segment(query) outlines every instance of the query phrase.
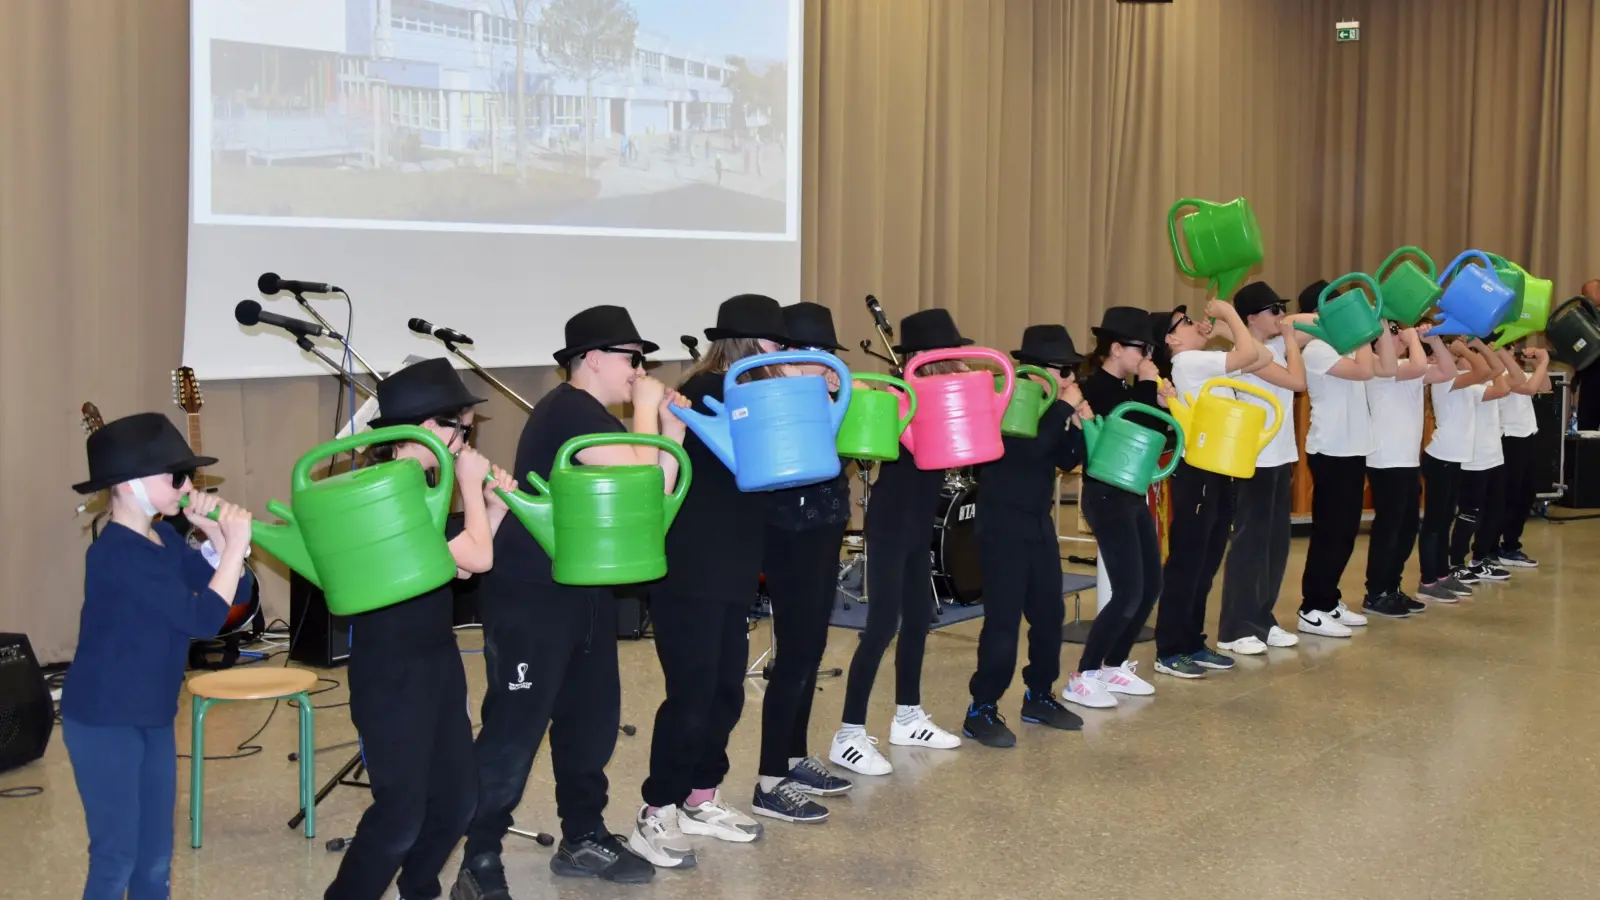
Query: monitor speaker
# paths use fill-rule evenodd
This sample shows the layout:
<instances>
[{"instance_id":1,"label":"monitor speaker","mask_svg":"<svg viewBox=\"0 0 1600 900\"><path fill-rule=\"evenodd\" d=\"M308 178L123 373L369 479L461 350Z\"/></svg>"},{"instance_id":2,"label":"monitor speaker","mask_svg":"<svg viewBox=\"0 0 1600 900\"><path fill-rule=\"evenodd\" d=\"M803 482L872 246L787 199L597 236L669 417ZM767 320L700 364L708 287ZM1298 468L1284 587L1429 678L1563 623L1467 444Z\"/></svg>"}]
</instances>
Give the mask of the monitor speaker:
<instances>
[{"instance_id":1,"label":"monitor speaker","mask_svg":"<svg viewBox=\"0 0 1600 900\"><path fill-rule=\"evenodd\" d=\"M27 636L20 634L0 633L0 773L40 759L47 747L54 728L55 709L45 678Z\"/></svg>"},{"instance_id":2,"label":"monitor speaker","mask_svg":"<svg viewBox=\"0 0 1600 900\"><path fill-rule=\"evenodd\" d=\"M334 615L328 610L323 592L298 573L291 572L290 585L290 659L311 667L330 668L344 665L350 653L350 622L348 617Z\"/></svg>"}]
</instances>

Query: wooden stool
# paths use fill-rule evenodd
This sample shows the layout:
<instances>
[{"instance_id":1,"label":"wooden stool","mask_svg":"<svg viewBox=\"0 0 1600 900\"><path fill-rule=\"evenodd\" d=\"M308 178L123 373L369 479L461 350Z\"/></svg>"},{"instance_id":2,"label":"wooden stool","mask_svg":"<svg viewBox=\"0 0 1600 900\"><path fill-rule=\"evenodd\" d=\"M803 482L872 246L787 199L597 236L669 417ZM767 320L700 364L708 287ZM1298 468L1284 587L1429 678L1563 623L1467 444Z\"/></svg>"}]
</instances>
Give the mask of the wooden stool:
<instances>
[{"instance_id":1,"label":"wooden stool","mask_svg":"<svg viewBox=\"0 0 1600 900\"><path fill-rule=\"evenodd\" d=\"M201 847L204 776L204 722L206 711L215 703L264 700L296 700L299 704L299 777L300 807L304 814L304 834L308 839L315 835L314 740L313 708L308 695L318 682L316 674L304 669L253 667L212 672L193 677L186 682L192 697L191 800L192 848Z\"/></svg>"}]
</instances>

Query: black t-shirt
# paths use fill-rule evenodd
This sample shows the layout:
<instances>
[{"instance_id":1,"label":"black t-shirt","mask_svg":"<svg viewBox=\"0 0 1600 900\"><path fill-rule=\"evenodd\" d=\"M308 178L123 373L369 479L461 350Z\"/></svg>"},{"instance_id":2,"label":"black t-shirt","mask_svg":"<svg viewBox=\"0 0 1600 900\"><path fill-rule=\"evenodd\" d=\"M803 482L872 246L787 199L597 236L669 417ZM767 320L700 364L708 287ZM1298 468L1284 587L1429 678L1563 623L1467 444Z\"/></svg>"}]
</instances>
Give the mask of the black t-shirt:
<instances>
[{"instance_id":1,"label":"black t-shirt","mask_svg":"<svg viewBox=\"0 0 1600 900\"><path fill-rule=\"evenodd\" d=\"M938 511L945 474L944 469L923 470L916 467L911 453L903 449L898 460L881 463L877 480L873 484L866 515L865 529L869 542L874 539L891 541L906 540L927 542L931 535L935 517Z\"/></svg>"},{"instance_id":2,"label":"black t-shirt","mask_svg":"<svg viewBox=\"0 0 1600 900\"><path fill-rule=\"evenodd\" d=\"M454 629L454 579L444 585L406 601L352 617L351 665L359 667L361 659L371 659L373 653L390 654L397 651L408 652L448 647L452 653L456 651ZM464 532L464 513L453 513L446 519L445 538L450 541Z\"/></svg>"},{"instance_id":3,"label":"black t-shirt","mask_svg":"<svg viewBox=\"0 0 1600 900\"><path fill-rule=\"evenodd\" d=\"M668 569L664 584L674 593L745 603L754 603L761 571L769 492L740 492L733 474L691 430L683 443L693 471L689 492L666 538ZM702 372L687 379L678 390L691 401L694 411L710 414L702 399L707 396L723 400L723 373Z\"/></svg>"},{"instance_id":4,"label":"black t-shirt","mask_svg":"<svg viewBox=\"0 0 1600 900\"><path fill-rule=\"evenodd\" d=\"M559 448L573 437L597 433L621 433L627 430L594 396L564 382L542 398L530 413L520 437L512 475L521 481L530 470L548 481ZM546 584L553 583L551 558L515 516L508 515L496 533L494 576L523 582Z\"/></svg>"},{"instance_id":5,"label":"black t-shirt","mask_svg":"<svg viewBox=\"0 0 1600 900\"><path fill-rule=\"evenodd\" d=\"M1056 469L1069 470L1083 462L1085 454L1084 436L1081 430L1069 422L1073 411L1064 401L1055 400L1039 422L1037 436L1033 438L1004 436L1004 456L979 468L980 490L978 500L981 507L998 506L1023 512L1045 514L1052 512L1056 502Z\"/></svg>"},{"instance_id":6,"label":"black t-shirt","mask_svg":"<svg viewBox=\"0 0 1600 900\"><path fill-rule=\"evenodd\" d=\"M1131 401L1161 409L1158 397L1157 382L1140 380L1131 385L1127 380L1115 377L1102 368L1080 382L1080 390L1097 418L1107 416L1121 403ZM1143 414L1136 413L1129 416L1128 420L1161 433L1168 435L1168 450L1175 446L1175 434L1165 421Z\"/></svg>"}]
</instances>

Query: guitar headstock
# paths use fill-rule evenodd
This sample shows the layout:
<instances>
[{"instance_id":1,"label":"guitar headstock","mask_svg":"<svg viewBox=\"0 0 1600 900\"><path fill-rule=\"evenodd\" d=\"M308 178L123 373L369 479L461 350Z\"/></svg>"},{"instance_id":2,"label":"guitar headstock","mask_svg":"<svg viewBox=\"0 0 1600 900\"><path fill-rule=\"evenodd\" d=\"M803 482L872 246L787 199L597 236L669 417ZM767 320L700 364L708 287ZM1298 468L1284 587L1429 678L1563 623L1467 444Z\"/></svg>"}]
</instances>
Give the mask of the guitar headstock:
<instances>
[{"instance_id":1,"label":"guitar headstock","mask_svg":"<svg viewBox=\"0 0 1600 900\"><path fill-rule=\"evenodd\" d=\"M172 377L175 404L190 415L196 415L200 412L203 402L200 387L193 369L185 365L173 370Z\"/></svg>"},{"instance_id":2,"label":"guitar headstock","mask_svg":"<svg viewBox=\"0 0 1600 900\"><path fill-rule=\"evenodd\" d=\"M91 402L84 402L81 408L81 424L86 434L91 434L105 425L102 415L95 404Z\"/></svg>"}]
</instances>

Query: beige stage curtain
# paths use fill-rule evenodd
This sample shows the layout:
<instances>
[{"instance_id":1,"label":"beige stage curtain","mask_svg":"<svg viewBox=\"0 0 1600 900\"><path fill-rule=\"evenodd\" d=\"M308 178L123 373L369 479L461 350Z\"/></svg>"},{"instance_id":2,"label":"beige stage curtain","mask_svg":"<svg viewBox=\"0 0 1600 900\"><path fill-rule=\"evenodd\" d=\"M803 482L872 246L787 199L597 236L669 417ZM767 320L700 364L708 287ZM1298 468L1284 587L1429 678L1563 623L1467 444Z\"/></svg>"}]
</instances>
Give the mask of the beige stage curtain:
<instances>
[{"instance_id":1,"label":"beige stage curtain","mask_svg":"<svg viewBox=\"0 0 1600 900\"><path fill-rule=\"evenodd\" d=\"M1600 267L1600 169L1591 164L1600 146L1600 0L1187 0L1152 6L1097 0L810 0L806 3L804 285L806 296L832 306L847 342L873 335L861 298L876 293L893 320L920 308L948 307L969 335L1008 351L1029 322L1062 321L1084 345L1103 307L1124 303L1152 308L1204 299L1174 271L1165 231L1166 208L1178 197L1250 198L1264 230L1268 257L1262 276L1291 296L1308 280L1376 266L1395 245L1419 244L1443 263L1466 246L1496 250L1555 280L1563 297ZM0 630L28 632L45 659L69 659L75 644L86 531L67 486L85 471L77 407L90 399L108 416L171 406L168 377L181 349L187 206L188 0L11 0L0 40L0 324L4 591L0 591ZM261 509L267 497L285 495L291 460L329 430L336 393L331 378L205 384L204 435L228 494ZM509 461L522 415L496 395L480 444L496 460ZM548 367L499 373L532 398L556 383ZM286 590L277 572L264 578L270 615L286 615ZM1361 42L1335 44L1335 21L1360 19Z\"/></svg>"}]
</instances>

